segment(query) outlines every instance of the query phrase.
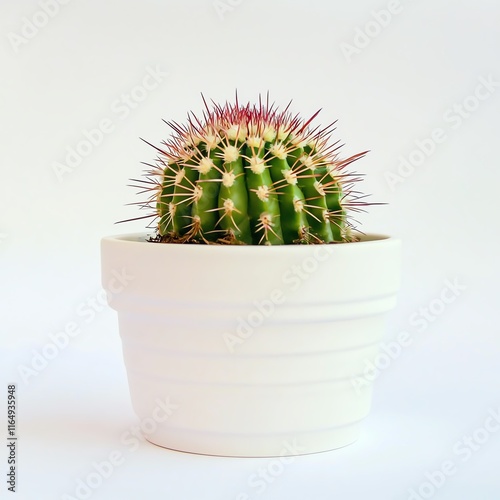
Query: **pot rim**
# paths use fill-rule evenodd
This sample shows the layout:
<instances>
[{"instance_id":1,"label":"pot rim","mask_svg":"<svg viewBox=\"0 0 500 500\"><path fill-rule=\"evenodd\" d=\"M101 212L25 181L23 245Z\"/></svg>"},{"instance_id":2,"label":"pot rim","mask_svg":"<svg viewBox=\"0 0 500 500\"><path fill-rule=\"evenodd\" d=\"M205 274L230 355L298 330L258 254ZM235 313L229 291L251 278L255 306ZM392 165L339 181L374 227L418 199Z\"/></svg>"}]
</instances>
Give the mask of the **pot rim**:
<instances>
[{"instance_id":1,"label":"pot rim","mask_svg":"<svg viewBox=\"0 0 500 500\"><path fill-rule=\"evenodd\" d=\"M352 242L313 244L309 245L303 244L273 245L252 245L248 244L242 245L216 244L197 244L191 243L187 244L179 243L160 243L153 245L154 242L147 241L147 238L154 237L154 233L138 232L126 233L115 235L110 235L102 237L101 241L114 241L129 245L141 245L148 242L151 246L178 247L182 246L187 249L192 248L204 248L239 249L238 251L244 251L240 249L259 249L265 248L267 250L256 250L259 251L273 252L286 249L312 249L320 247L344 248L354 244L356 247L361 246L365 247L368 246L379 245L385 243L400 243L399 238L384 234L378 233L367 233L359 235L360 240ZM305 250L296 250L300 252Z\"/></svg>"}]
</instances>

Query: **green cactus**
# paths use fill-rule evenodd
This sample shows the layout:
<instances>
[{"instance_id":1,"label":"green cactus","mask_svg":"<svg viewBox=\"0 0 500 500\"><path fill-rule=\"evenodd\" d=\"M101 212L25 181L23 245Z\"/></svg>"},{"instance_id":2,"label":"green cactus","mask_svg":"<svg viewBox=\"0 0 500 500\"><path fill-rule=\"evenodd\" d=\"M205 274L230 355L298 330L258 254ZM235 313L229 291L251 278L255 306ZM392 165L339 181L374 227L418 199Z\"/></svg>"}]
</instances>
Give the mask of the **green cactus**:
<instances>
[{"instance_id":1,"label":"green cactus","mask_svg":"<svg viewBox=\"0 0 500 500\"><path fill-rule=\"evenodd\" d=\"M311 128L311 123L318 113L305 121L287 110L279 111L270 101L241 105L236 98L236 103L210 106L206 102L203 120L190 113L185 125L167 121L173 132L171 138L155 148L159 154L154 165L145 173L146 179L138 181L146 191L152 191L151 196L143 205L153 209L157 227L156 241L182 243L186 242L271 245L303 243L335 243L355 240L353 224L348 220L347 209L359 210L366 204L352 187L360 178L355 173L346 171L344 167L365 155L366 151L345 159L338 158L339 143L329 143L334 124L321 128Z\"/></svg>"}]
</instances>

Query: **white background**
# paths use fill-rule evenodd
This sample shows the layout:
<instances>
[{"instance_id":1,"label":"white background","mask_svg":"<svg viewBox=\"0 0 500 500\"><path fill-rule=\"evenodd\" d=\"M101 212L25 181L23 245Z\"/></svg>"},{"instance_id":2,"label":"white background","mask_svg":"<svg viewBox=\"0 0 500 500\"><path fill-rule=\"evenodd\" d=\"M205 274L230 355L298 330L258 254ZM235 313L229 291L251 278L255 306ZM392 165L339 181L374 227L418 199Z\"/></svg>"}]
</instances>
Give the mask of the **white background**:
<instances>
[{"instance_id":1,"label":"white background","mask_svg":"<svg viewBox=\"0 0 500 500\"><path fill-rule=\"evenodd\" d=\"M500 412L499 269L498 191L500 184L498 151L500 96L500 7L497 0L385 1L255 0L189 1L73 0L49 9L49 18L36 1L1 2L0 13L0 180L1 338L0 436L6 435L5 412L7 382L17 383L18 401L18 499L31 500L74 498L77 481L85 478L116 449L125 457L122 464L92 492L91 499L343 499L406 500L414 489L422 498L499 500L500 432L483 430L490 412ZM105 235L144 230L144 221L115 227L114 221L141 215L126 203L137 201L127 179L141 175L141 161L151 161L156 155L139 137L157 144L169 133L161 119L182 121L188 109L202 111L200 92L215 100L231 100L237 87L241 98L253 100L266 91L281 105L293 99L293 110L305 115L323 107L319 124L339 119L336 136L345 142L345 155L370 148L370 154L355 166L366 175L364 190L387 204L361 217L364 231L392 234L404 241L403 281L397 310L389 318L387 343L406 331L413 341L377 377L372 411L359 442L344 449L295 459L281 470L272 460L211 458L167 451L144 442L135 452L120 443L120 435L138 423L130 405L115 313L101 305L99 239ZM81 333L36 375L21 377L19 366L31 367L34 358L70 321L78 324ZM75 148L105 118L113 130L72 170L56 176L55 162L65 163L68 148ZM139 95L143 101L124 106L122 94L132 94L150 69L159 74L157 87ZM424 484L445 460L453 463L454 471L439 488ZM388 183L388 172L397 174L403 157L417 159L395 186ZM439 298L448 281L462 285L453 303L443 305ZM276 473L263 489L252 486L252 476L269 467ZM6 493L6 456L1 452L1 491ZM431 146L429 139L440 128L442 141ZM427 144L427 154L419 153L417 142ZM424 320L421 307L435 311ZM376 12L393 8L390 18ZM489 91L481 83L481 79L493 82ZM463 436L472 436L473 441L465 446Z\"/></svg>"}]
</instances>

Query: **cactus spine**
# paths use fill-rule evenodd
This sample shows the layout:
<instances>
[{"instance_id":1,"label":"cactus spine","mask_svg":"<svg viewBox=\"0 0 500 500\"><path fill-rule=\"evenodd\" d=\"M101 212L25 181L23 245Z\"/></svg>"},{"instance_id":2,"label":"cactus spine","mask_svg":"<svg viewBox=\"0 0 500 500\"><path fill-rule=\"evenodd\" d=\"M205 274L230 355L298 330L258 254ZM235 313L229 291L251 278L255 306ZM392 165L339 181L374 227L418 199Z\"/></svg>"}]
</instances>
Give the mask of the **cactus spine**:
<instances>
[{"instance_id":1,"label":"cactus spine","mask_svg":"<svg viewBox=\"0 0 500 500\"><path fill-rule=\"evenodd\" d=\"M146 178L138 181L146 191L152 191L151 196L143 205L153 209L157 224L157 241L182 243L186 242L271 245L305 243L334 243L354 240L353 227L348 219L347 210L360 210L364 203L352 188L359 178L355 173L345 171L345 167L366 154L366 151L342 160L338 155L339 143L329 144L333 126L311 128L311 123L318 113L306 120L289 112L289 106L282 112L270 101L241 105L236 98L235 104L206 104L203 120L190 113L186 124L167 122L173 131L172 136L159 147L153 146L159 154L154 165L145 174Z\"/></svg>"}]
</instances>

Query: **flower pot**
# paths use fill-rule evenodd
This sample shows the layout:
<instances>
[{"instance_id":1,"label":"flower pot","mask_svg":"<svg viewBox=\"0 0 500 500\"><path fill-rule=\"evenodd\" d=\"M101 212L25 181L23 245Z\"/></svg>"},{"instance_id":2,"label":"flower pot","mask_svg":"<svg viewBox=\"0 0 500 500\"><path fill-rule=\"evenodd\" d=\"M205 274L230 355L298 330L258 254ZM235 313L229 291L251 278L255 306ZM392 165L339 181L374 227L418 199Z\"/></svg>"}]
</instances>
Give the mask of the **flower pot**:
<instances>
[{"instance_id":1,"label":"flower pot","mask_svg":"<svg viewBox=\"0 0 500 500\"><path fill-rule=\"evenodd\" d=\"M111 307L118 312L119 326L133 407L143 425L144 434L149 441L167 448L203 454L246 457L303 454L329 450L350 444L358 438L361 423L370 410L372 383L362 376L368 363L375 361L384 331L385 314L394 307L400 278L400 241L385 236L368 234L361 242L326 245L240 246L148 243L143 233L103 238L102 243L102 280Z\"/></svg>"}]
</instances>

